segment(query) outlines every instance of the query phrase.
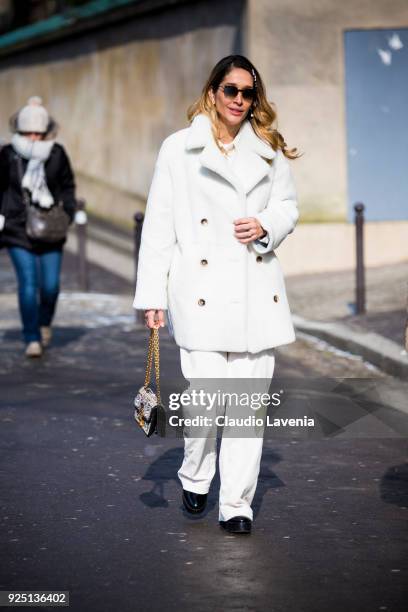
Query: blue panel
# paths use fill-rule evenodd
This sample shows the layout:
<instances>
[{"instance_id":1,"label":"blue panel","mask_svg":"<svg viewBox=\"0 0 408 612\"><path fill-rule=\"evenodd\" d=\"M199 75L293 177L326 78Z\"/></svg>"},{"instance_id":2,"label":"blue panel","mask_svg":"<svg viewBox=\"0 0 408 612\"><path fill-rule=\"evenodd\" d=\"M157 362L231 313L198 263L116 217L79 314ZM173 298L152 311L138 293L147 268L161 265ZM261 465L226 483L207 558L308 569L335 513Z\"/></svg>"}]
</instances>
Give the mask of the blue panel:
<instances>
[{"instance_id":1,"label":"blue panel","mask_svg":"<svg viewBox=\"0 0 408 612\"><path fill-rule=\"evenodd\" d=\"M348 220L354 219L353 204L361 200L366 206L366 219L374 221L385 220L408 220L408 29L348 31L345 36L346 98L348 175Z\"/></svg>"}]
</instances>

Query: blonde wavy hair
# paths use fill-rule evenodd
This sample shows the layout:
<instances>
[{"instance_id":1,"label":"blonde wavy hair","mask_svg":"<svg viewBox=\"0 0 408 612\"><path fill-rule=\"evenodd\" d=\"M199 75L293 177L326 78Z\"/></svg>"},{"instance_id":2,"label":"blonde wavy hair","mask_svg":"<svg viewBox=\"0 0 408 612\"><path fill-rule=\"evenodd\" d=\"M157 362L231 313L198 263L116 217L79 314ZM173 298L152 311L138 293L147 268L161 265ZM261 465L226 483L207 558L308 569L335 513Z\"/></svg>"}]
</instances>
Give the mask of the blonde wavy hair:
<instances>
[{"instance_id":1,"label":"blonde wavy hair","mask_svg":"<svg viewBox=\"0 0 408 612\"><path fill-rule=\"evenodd\" d=\"M211 121L213 134L216 144L220 148L218 141L220 137L220 124L216 107L211 101L209 94L210 89L215 93L223 80L233 68L240 68L248 71L255 81L256 96L244 120L250 122L255 133L275 150L280 149L287 158L294 159L302 155L297 152L297 148L288 149L283 136L276 128L277 114L275 104L267 100L265 89L261 76L253 64L245 57L241 55L230 55L221 59L213 68L199 98L187 108L187 117L190 123L195 116L202 113L208 116Z\"/></svg>"}]
</instances>

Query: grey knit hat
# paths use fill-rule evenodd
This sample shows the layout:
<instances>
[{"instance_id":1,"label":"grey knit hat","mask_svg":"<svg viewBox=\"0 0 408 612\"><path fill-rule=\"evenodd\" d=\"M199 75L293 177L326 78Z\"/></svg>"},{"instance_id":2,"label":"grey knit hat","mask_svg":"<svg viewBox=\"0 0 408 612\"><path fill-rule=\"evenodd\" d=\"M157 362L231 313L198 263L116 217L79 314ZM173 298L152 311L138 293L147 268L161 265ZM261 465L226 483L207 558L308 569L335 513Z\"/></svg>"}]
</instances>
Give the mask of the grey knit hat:
<instances>
[{"instance_id":1,"label":"grey knit hat","mask_svg":"<svg viewBox=\"0 0 408 612\"><path fill-rule=\"evenodd\" d=\"M19 132L35 132L46 133L49 121L49 116L47 111L42 104L42 99L37 96L33 96L28 99L27 104L19 111L17 119L17 128Z\"/></svg>"}]
</instances>

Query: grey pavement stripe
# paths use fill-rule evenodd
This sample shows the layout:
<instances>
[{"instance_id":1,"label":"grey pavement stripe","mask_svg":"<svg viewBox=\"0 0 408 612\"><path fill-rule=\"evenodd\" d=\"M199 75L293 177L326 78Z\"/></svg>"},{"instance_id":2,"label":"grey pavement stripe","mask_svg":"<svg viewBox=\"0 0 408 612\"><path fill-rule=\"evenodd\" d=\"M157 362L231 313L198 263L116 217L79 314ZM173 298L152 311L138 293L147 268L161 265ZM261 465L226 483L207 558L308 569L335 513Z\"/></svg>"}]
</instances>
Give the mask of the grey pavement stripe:
<instances>
[{"instance_id":1,"label":"grey pavement stripe","mask_svg":"<svg viewBox=\"0 0 408 612\"><path fill-rule=\"evenodd\" d=\"M404 379L408 379L408 356L405 350L396 343L380 335L373 332L357 331L341 323L333 322L318 322L305 319L298 315L293 315L294 326L300 331L311 334L324 340L343 350L358 354L387 373Z\"/></svg>"}]
</instances>

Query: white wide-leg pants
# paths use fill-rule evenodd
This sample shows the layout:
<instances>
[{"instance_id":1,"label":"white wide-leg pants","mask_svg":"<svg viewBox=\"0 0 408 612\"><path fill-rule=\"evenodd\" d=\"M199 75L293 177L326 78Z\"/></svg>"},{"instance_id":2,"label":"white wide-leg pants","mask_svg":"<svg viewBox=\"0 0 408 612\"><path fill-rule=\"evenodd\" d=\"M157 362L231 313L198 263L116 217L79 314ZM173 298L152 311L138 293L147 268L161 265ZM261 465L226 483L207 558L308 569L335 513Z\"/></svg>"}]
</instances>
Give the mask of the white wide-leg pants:
<instances>
[{"instance_id":1,"label":"white wide-leg pants","mask_svg":"<svg viewBox=\"0 0 408 612\"><path fill-rule=\"evenodd\" d=\"M220 480L219 513L219 520L225 521L235 516L244 516L253 519L251 504L255 493L259 473L263 442L263 427L261 434L247 435L242 438L225 436L225 429L221 442L219 461ZM273 348L258 353L197 351L180 348L181 371L187 380L207 378L216 379L242 379L257 378L262 379L263 392L267 392L274 372L275 358ZM188 437L184 436L184 459L178 473L183 489L200 494L207 494L216 470L216 437ZM226 403L225 414L233 418L233 408Z\"/></svg>"}]
</instances>

